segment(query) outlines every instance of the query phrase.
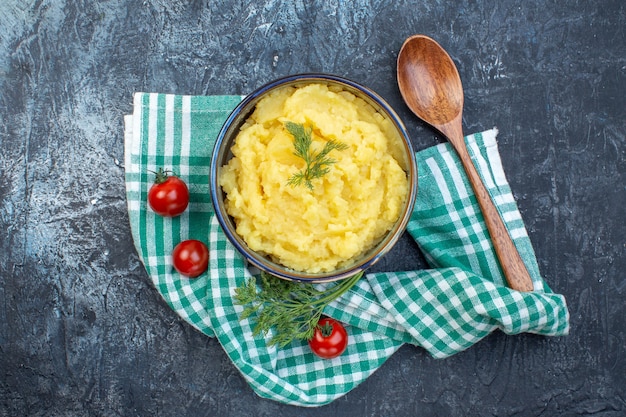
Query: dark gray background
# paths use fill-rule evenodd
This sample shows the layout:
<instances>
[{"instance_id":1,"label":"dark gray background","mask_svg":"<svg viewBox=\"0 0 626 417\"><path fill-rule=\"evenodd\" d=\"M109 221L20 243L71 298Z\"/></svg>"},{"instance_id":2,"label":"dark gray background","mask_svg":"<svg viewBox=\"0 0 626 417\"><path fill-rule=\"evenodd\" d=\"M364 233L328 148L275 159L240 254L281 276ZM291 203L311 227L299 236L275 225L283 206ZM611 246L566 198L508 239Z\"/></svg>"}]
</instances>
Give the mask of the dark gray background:
<instances>
[{"instance_id":1,"label":"dark gray background","mask_svg":"<svg viewBox=\"0 0 626 417\"><path fill-rule=\"evenodd\" d=\"M0 416L433 416L626 416L625 196L624 165L626 118L626 7L623 0L371 1L103 1L2 0L0 12ZM321 409L300 409L257 398L216 342L195 331L169 309L152 286L133 248L125 206L123 152L123 115L130 112L133 91L191 94L243 94L276 77L299 72L322 71L345 76L372 88L394 105L408 126L417 150L440 142L438 135L413 118L404 106L395 83L395 61L403 40L416 32L433 36L450 52L458 66L466 92L464 124L466 134L498 126L503 163L538 256L540 268L550 286L567 297L571 314L571 336L559 338L494 334L467 351L445 360L433 360L420 348L405 346L368 380L346 396ZM422 265L411 241L404 239L379 268L404 269Z\"/></svg>"}]
</instances>

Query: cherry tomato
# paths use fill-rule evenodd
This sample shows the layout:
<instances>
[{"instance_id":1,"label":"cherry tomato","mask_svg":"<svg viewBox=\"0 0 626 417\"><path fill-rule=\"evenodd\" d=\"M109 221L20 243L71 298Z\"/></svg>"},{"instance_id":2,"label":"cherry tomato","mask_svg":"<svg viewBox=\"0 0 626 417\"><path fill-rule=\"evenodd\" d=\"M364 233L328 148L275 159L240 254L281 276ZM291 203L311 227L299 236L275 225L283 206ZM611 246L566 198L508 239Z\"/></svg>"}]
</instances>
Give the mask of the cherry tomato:
<instances>
[{"instance_id":1,"label":"cherry tomato","mask_svg":"<svg viewBox=\"0 0 626 417\"><path fill-rule=\"evenodd\" d=\"M162 216L169 217L174 217L183 213L187 207L189 202L189 193L188 188L184 181L173 175L169 175L170 171L165 171L159 167L159 171L155 173L156 177L154 183L151 187L148 194L148 201L150 206L154 212Z\"/></svg>"},{"instance_id":2,"label":"cherry tomato","mask_svg":"<svg viewBox=\"0 0 626 417\"><path fill-rule=\"evenodd\" d=\"M180 242L174 249L172 253L172 259L174 268L182 275L192 278L197 277L207 270L208 267L209 253L207 246L202 242L194 239Z\"/></svg>"},{"instance_id":3,"label":"cherry tomato","mask_svg":"<svg viewBox=\"0 0 626 417\"><path fill-rule=\"evenodd\" d=\"M318 323L315 329L313 337L309 342L309 345L314 353L322 358L329 359L339 356L345 351L348 343L348 335L343 325L335 319L324 317Z\"/></svg>"}]
</instances>

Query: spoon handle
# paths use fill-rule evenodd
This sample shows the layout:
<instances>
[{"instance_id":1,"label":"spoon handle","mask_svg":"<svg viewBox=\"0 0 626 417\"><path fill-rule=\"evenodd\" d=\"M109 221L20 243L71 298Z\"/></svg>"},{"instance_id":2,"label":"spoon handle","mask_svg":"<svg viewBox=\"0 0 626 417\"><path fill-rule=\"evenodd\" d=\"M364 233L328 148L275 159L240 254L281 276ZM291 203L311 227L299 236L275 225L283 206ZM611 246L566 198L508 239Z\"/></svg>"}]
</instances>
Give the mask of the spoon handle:
<instances>
[{"instance_id":1,"label":"spoon handle","mask_svg":"<svg viewBox=\"0 0 626 417\"><path fill-rule=\"evenodd\" d=\"M519 253L512 240L504 223L470 157L464 142L462 146L454 146L457 152L474 191L494 246L495 250L509 287L515 290L527 292L533 291L533 283L528 271Z\"/></svg>"}]
</instances>

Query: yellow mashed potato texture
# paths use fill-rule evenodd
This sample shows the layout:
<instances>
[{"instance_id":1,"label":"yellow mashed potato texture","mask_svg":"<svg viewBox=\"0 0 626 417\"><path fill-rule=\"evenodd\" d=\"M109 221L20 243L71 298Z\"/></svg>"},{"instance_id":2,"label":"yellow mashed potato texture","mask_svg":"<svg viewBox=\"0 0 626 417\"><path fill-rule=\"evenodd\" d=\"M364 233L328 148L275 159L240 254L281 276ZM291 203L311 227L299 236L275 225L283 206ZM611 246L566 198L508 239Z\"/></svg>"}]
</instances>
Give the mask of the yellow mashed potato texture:
<instances>
[{"instance_id":1,"label":"yellow mashed potato texture","mask_svg":"<svg viewBox=\"0 0 626 417\"><path fill-rule=\"evenodd\" d=\"M225 203L228 214L234 218L237 232L252 250L262 253L276 262L298 271L313 273L333 271L357 259L378 242L399 218L408 193L407 174L403 168L400 144L392 124L367 103L351 93L322 84L314 83L299 87L284 87L273 91L258 103L255 110L242 127L232 147L233 158L222 169L219 182L226 195ZM305 169L305 161L294 154L294 138L285 127L286 122L299 123L312 130L312 149L318 153L327 141L334 139L349 146L344 150L333 150L328 156L335 160L327 174L312 181L314 189L287 184L294 174Z\"/></svg>"}]
</instances>

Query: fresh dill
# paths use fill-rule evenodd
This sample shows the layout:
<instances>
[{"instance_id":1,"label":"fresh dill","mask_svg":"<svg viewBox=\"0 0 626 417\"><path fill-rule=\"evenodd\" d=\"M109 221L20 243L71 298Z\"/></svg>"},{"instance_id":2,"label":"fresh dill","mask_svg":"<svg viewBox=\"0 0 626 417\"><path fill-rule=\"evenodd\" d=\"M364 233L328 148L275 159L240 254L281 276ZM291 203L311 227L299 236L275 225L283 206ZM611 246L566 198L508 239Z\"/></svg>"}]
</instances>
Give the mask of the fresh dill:
<instances>
[{"instance_id":1,"label":"fresh dill","mask_svg":"<svg viewBox=\"0 0 626 417\"><path fill-rule=\"evenodd\" d=\"M268 344L283 347L295 340L310 340L321 317L324 308L331 302L353 287L362 276L362 272L358 273L335 284L323 290L316 288L313 284L289 281L262 272L260 278L260 286L257 286L257 279L253 277L236 288L234 299L236 304L246 306L239 318L243 320L249 318L257 320L253 329L253 335L266 334L273 329L273 334Z\"/></svg>"},{"instance_id":2,"label":"fresh dill","mask_svg":"<svg viewBox=\"0 0 626 417\"><path fill-rule=\"evenodd\" d=\"M285 123L285 127L294 138L294 154L304 160L306 164L305 169L296 173L289 178L288 184L293 186L306 185L310 190L314 190L312 180L320 178L325 175L330 171L330 165L336 163L335 159L329 157L329 153L334 150L346 150L349 146L334 139L327 141L321 151L316 153L312 148L312 129L300 124L289 121Z\"/></svg>"}]
</instances>

